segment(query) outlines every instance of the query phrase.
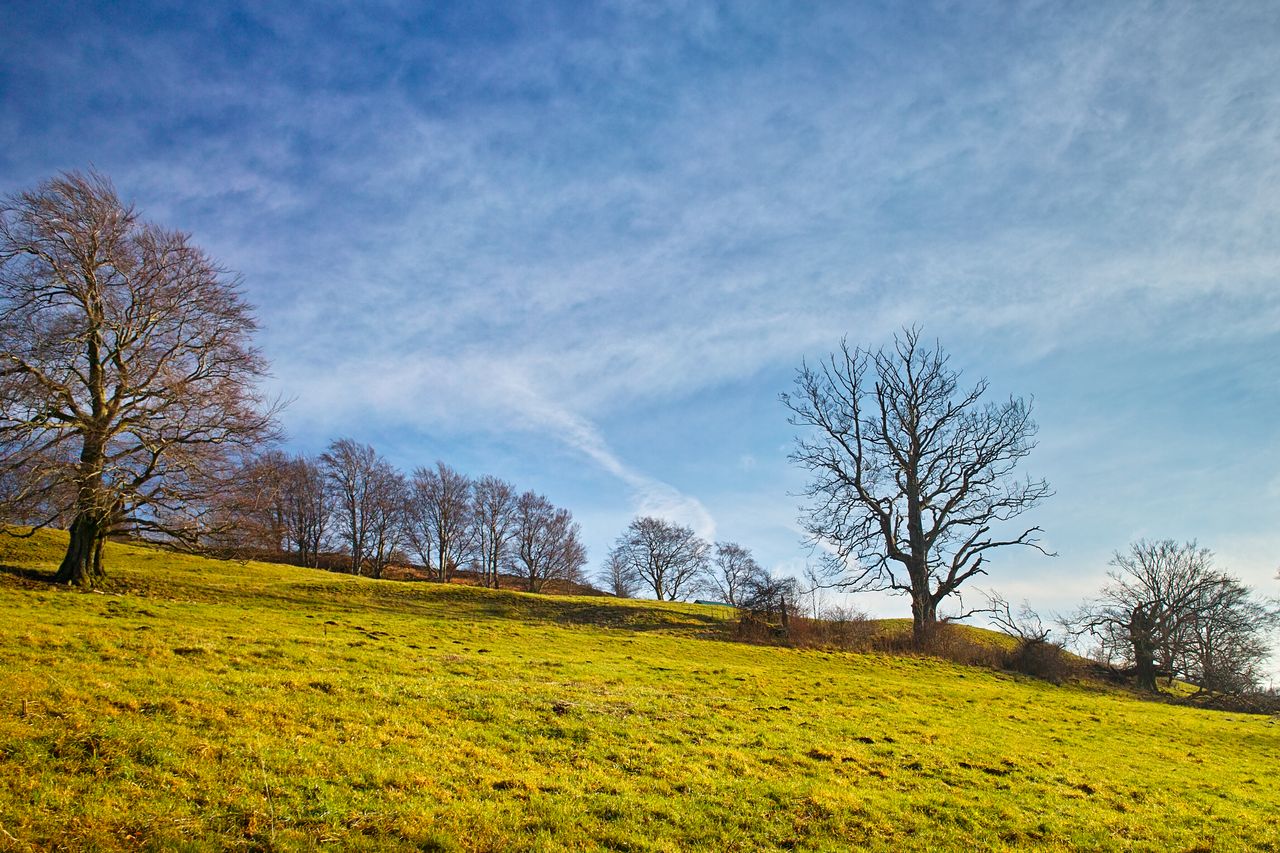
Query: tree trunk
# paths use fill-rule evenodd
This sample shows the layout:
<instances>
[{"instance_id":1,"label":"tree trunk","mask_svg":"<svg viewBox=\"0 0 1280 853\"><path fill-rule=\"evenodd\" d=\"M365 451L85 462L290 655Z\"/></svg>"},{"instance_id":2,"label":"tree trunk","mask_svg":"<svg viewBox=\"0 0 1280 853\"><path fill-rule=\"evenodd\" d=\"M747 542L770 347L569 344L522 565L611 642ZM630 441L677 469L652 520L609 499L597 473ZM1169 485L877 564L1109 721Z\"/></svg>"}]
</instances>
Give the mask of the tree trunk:
<instances>
[{"instance_id":1,"label":"tree trunk","mask_svg":"<svg viewBox=\"0 0 1280 853\"><path fill-rule=\"evenodd\" d=\"M1140 605L1131 612L1129 627L1130 639L1133 649L1136 681L1139 688L1151 692L1159 692L1157 684L1157 668L1155 662L1156 644L1153 638L1153 620L1146 607Z\"/></svg>"},{"instance_id":2,"label":"tree trunk","mask_svg":"<svg viewBox=\"0 0 1280 853\"><path fill-rule=\"evenodd\" d=\"M102 565L102 547L104 536L101 523L92 513L81 512L75 519L70 530L70 539L67 551L54 579L57 583L65 583L91 589L106 577Z\"/></svg>"},{"instance_id":3,"label":"tree trunk","mask_svg":"<svg viewBox=\"0 0 1280 853\"><path fill-rule=\"evenodd\" d=\"M913 641L917 648L927 648L934 638L937 620L936 611L936 604L927 591L913 595L912 605L913 625Z\"/></svg>"}]
</instances>

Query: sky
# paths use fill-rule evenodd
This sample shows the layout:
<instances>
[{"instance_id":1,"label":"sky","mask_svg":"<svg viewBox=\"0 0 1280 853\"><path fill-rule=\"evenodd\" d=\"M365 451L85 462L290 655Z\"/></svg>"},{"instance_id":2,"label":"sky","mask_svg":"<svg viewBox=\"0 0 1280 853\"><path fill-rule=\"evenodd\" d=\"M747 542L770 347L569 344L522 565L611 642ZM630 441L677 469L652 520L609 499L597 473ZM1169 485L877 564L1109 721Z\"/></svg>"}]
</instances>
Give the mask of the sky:
<instances>
[{"instance_id":1,"label":"sky","mask_svg":"<svg viewBox=\"0 0 1280 853\"><path fill-rule=\"evenodd\" d=\"M979 584L1048 613L1067 611L1102 584L1112 554L1140 538L1196 540L1262 593L1280 595L1280 6L1273 3L701 3L73 3L17 1L0 6L0 193L21 191L63 170L98 168L152 221L183 230L242 280L262 326L259 344L273 366L268 390L292 400L283 417L290 450L316 453L337 436L369 443L405 470L441 459L472 475L495 473L574 511L595 568L632 516L652 513L691 525L706 538L741 542L774 572L799 572L808 558L798 516L805 476L786 459L796 434L780 401L803 359L817 360L841 343L879 348L909 323L941 342L968 381L989 380L991 397L1032 399L1040 434L1023 472L1049 480L1056 494L1027 517L1057 556L1005 550ZM867 595L854 603L874 615L906 615L907 601Z\"/></svg>"}]
</instances>

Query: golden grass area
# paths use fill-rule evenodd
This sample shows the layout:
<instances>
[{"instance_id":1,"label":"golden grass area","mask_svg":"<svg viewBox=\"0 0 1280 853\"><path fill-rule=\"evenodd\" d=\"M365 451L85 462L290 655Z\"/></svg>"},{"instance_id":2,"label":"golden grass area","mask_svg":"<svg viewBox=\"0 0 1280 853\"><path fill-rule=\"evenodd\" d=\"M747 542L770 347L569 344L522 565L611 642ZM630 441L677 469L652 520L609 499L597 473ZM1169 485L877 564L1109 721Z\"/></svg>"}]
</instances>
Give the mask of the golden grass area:
<instances>
[{"instance_id":1,"label":"golden grass area","mask_svg":"<svg viewBox=\"0 0 1280 853\"><path fill-rule=\"evenodd\" d=\"M222 562L123 545L107 548L110 588L104 595L50 587L39 578L56 566L65 535L50 531L28 540L0 538L0 706L0 849L151 849L688 850L1011 849L1278 850L1280 844L1280 727L1274 720L1144 702L1105 688L1053 685L928 659L765 647L727 642L726 608L545 597L454 586L366 580L279 565Z\"/></svg>"}]
</instances>

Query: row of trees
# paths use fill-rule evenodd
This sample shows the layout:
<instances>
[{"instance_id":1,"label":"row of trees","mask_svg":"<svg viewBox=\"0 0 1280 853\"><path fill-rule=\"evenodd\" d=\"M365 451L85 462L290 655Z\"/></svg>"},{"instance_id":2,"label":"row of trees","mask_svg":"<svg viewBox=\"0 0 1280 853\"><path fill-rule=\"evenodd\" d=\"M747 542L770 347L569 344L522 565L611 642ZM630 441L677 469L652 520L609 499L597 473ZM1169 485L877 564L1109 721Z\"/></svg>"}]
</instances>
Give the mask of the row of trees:
<instances>
[{"instance_id":1,"label":"row of trees","mask_svg":"<svg viewBox=\"0 0 1280 853\"><path fill-rule=\"evenodd\" d=\"M582 582L586 556L578 525L568 510L554 506L547 498L490 475L473 479L442 462L404 474L369 446L345 437L334 441L315 458L268 452L245 464L236 490L223 497L215 515L222 522L211 528L210 545L290 554L301 565L316 566L329 551L341 550L350 573L380 577L390 563L416 561L437 580L446 581L458 570L473 570L482 584L497 588L503 575L519 577L528 591L539 591L552 580Z\"/></svg>"}]
</instances>

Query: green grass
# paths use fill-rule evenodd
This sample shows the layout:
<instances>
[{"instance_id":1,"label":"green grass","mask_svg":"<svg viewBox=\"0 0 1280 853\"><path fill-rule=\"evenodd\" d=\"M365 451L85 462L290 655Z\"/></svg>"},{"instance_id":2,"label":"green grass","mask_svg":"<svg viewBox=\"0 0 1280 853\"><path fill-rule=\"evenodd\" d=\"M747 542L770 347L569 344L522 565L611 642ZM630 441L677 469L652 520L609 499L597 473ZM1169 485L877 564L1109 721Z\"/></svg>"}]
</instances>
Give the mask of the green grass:
<instances>
[{"instance_id":1,"label":"green grass","mask_svg":"<svg viewBox=\"0 0 1280 853\"><path fill-rule=\"evenodd\" d=\"M0 849L138 849L751 850L766 849L1280 849L1280 727L1269 719L1149 703L1103 688L1061 687L926 659L762 647L726 642L725 608L543 597L471 588L370 581L277 565L228 563L114 544L106 552L112 585L104 595L56 588L11 570L0 574ZM50 573L60 557L61 534L47 533L29 541L0 537L0 565Z\"/></svg>"}]
</instances>

